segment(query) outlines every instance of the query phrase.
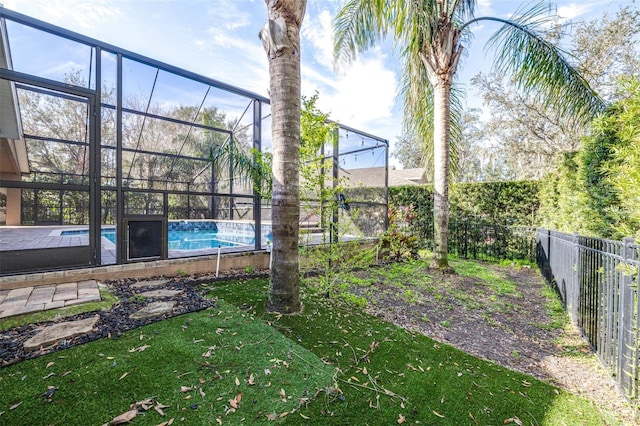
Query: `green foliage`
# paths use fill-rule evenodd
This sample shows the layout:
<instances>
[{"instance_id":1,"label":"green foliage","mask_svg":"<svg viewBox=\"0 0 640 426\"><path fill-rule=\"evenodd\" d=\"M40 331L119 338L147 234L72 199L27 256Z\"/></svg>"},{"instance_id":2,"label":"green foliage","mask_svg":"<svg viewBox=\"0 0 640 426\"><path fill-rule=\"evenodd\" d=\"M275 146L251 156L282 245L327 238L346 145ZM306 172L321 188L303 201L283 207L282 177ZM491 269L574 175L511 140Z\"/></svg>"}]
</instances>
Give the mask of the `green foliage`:
<instances>
[{"instance_id":1,"label":"green foliage","mask_svg":"<svg viewBox=\"0 0 640 426\"><path fill-rule=\"evenodd\" d=\"M451 207L450 223L454 224L470 218L475 221L499 225L536 226L537 222L539 203L539 182L526 181L516 182L460 183L452 185L450 197ZM415 217L411 222L410 228L412 233L418 236L422 245L428 244L433 238L433 191L431 187L426 185L415 186L389 187L389 204L397 206L412 206Z\"/></svg>"},{"instance_id":2,"label":"green foliage","mask_svg":"<svg viewBox=\"0 0 640 426\"><path fill-rule=\"evenodd\" d=\"M414 259L418 258L419 242L418 236L412 233L411 224L417 217L412 204L408 206L394 207L390 207L388 217L389 223L387 231L380 237L379 242L380 252L383 257L388 257L395 260Z\"/></svg>"},{"instance_id":3,"label":"green foliage","mask_svg":"<svg viewBox=\"0 0 640 426\"><path fill-rule=\"evenodd\" d=\"M492 224L509 225L532 226L536 224L536 214L539 206L538 193L538 183L534 181L498 181L500 182L464 183L453 185L451 192L451 218L470 217L480 219Z\"/></svg>"},{"instance_id":4,"label":"green foliage","mask_svg":"<svg viewBox=\"0 0 640 426\"><path fill-rule=\"evenodd\" d=\"M607 238L640 237L640 129L640 81L636 78L620 82L620 101L610 107L606 114L594 122L591 134L585 138L583 148L575 154L566 156L556 172L547 176L541 184L540 197L540 216L542 226L567 232L575 232L586 235Z\"/></svg>"},{"instance_id":5,"label":"green foliage","mask_svg":"<svg viewBox=\"0 0 640 426\"><path fill-rule=\"evenodd\" d=\"M608 207L606 213L613 221L614 235L619 238L629 236L640 240L640 78L636 77L621 82L620 92L623 96L621 101L613 107L613 113L607 115L600 120L597 125L605 134L614 134L617 142L611 149L611 159L603 168L606 175L606 182L610 187L617 197L618 203Z\"/></svg>"}]
</instances>

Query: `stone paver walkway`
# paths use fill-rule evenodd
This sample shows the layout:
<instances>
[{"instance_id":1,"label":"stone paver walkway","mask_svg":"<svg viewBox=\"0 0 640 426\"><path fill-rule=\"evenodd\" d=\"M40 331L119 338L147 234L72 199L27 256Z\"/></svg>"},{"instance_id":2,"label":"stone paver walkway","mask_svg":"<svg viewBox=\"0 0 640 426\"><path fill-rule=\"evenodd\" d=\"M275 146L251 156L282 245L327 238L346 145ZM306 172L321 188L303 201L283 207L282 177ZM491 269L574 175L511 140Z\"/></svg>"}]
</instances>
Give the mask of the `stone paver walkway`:
<instances>
[{"instance_id":1,"label":"stone paver walkway","mask_svg":"<svg viewBox=\"0 0 640 426\"><path fill-rule=\"evenodd\" d=\"M96 302L101 300L98 284L95 280L86 280L88 281L74 282L62 284L20 288L8 290L0 290L0 319L22 314L31 313L89 302Z\"/></svg>"}]
</instances>

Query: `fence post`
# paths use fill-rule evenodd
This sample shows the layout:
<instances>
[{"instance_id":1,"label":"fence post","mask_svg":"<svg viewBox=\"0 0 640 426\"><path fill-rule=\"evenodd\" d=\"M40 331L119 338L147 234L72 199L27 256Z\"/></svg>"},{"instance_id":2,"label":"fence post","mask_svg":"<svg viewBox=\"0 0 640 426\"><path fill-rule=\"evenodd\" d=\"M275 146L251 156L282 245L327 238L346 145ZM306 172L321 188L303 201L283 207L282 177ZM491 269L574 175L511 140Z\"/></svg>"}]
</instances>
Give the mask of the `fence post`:
<instances>
[{"instance_id":1,"label":"fence post","mask_svg":"<svg viewBox=\"0 0 640 426\"><path fill-rule=\"evenodd\" d=\"M618 307L618 364L616 367L619 385L629 398L633 398L637 396L638 392L637 374L638 368L638 359L634 354L637 349L633 350L638 342L634 342L633 318L635 305L633 294L627 294L632 291L631 286L633 278L629 271L623 265L630 265L634 258L634 248L630 247L636 242L633 238L623 238L622 261L623 269L619 272L620 276L620 281ZM625 365L629 369L625 372Z\"/></svg>"},{"instance_id":2,"label":"fence post","mask_svg":"<svg viewBox=\"0 0 640 426\"><path fill-rule=\"evenodd\" d=\"M570 289L567 293L571 295L571 299L570 314L576 324L580 323L579 317L580 307L580 301L582 297L581 292L580 277L581 271L580 262L579 233L574 232L572 237L570 275Z\"/></svg>"}]
</instances>

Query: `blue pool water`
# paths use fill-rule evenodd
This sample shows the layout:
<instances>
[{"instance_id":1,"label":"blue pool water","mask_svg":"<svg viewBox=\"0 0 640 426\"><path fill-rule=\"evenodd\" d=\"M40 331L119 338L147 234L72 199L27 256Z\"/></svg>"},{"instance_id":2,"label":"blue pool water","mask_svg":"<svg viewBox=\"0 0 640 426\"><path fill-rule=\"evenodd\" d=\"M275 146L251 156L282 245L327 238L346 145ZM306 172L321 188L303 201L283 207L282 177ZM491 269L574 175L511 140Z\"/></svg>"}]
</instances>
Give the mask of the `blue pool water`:
<instances>
[{"instance_id":1,"label":"blue pool water","mask_svg":"<svg viewBox=\"0 0 640 426\"><path fill-rule=\"evenodd\" d=\"M253 235L231 235L221 234L215 231L193 230L172 230L168 231L168 250L198 250L212 248L237 246L246 245L253 245L255 241ZM101 235L115 244L116 238L116 233L114 228L106 228L101 230ZM87 235L89 231L85 229L83 230L68 230L60 232L60 236Z\"/></svg>"}]
</instances>

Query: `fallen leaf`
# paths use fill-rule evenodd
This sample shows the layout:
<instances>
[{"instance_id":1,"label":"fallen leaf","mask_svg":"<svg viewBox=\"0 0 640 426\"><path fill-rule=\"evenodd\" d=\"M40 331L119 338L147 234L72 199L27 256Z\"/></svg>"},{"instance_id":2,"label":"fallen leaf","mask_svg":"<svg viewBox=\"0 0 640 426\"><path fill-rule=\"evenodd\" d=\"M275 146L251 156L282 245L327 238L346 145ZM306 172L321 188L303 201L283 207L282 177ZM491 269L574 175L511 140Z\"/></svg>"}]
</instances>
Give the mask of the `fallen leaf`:
<instances>
[{"instance_id":1,"label":"fallen leaf","mask_svg":"<svg viewBox=\"0 0 640 426\"><path fill-rule=\"evenodd\" d=\"M522 426L523 424L521 420L517 417L513 417L513 418L506 419L504 422L504 424L509 424L513 423L519 426Z\"/></svg>"},{"instance_id":2,"label":"fallen leaf","mask_svg":"<svg viewBox=\"0 0 640 426\"><path fill-rule=\"evenodd\" d=\"M399 414L399 418L397 419L397 423L400 424L401 424L405 423L406 419L402 414Z\"/></svg>"},{"instance_id":3,"label":"fallen leaf","mask_svg":"<svg viewBox=\"0 0 640 426\"><path fill-rule=\"evenodd\" d=\"M222 421L220 417L218 417L217 416L216 421L219 425L222 425Z\"/></svg>"},{"instance_id":4,"label":"fallen leaf","mask_svg":"<svg viewBox=\"0 0 640 426\"><path fill-rule=\"evenodd\" d=\"M212 357L211 356L211 351L209 350L201 355L206 358Z\"/></svg>"},{"instance_id":5,"label":"fallen leaf","mask_svg":"<svg viewBox=\"0 0 640 426\"><path fill-rule=\"evenodd\" d=\"M299 413L302 418L306 420L309 420L310 418L310 417L305 415L301 413Z\"/></svg>"},{"instance_id":6,"label":"fallen leaf","mask_svg":"<svg viewBox=\"0 0 640 426\"><path fill-rule=\"evenodd\" d=\"M145 350L151 346L149 345L145 345L135 348L133 348L128 350L129 353L137 352L141 352Z\"/></svg>"},{"instance_id":7,"label":"fallen leaf","mask_svg":"<svg viewBox=\"0 0 640 426\"><path fill-rule=\"evenodd\" d=\"M165 415L164 411L162 410L163 406L160 406L158 405L154 407L154 410L160 415L164 417Z\"/></svg>"},{"instance_id":8,"label":"fallen leaf","mask_svg":"<svg viewBox=\"0 0 640 426\"><path fill-rule=\"evenodd\" d=\"M288 415L290 413L288 412L284 412L280 414L279 417L282 418Z\"/></svg>"},{"instance_id":9,"label":"fallen leaf","mask_svg":"<svg viewBox=\"0 0 640 426\"><path fill-rule=\"evenodd\" d=\"M9 408L10 411L15 409L19 407L19 406L23 404L23 401L19 401L21 402L15 404L10 407Z\"/></svg>"},{"instance_id":10,"label":"fallen leaf","mask_svg":"<svg viewBox=\"0 0 640 426\"><path fill-rule=\"evenodd\" d=\"M267 414L266 416L269 421L275 421L277 419L277 415L274 413L269 413L271 414Z\"/></svg>"},{"instance_id":11,"label":"fallen leaf","mask_svg":"<svg viewBox=\"0 0 640 426\"><path fill-rule=\"evenodd\" d=\"M55 375L56 374L52 372L52 373L49 374L43 377L43 380L45 380Z\"/></svg>"},{"instance_id":12,"label":"fallen leaf","mask_svg":"<svg viewBox=\"0 0 640 426\"><path fill-rule=\"evenodd\" d=\"M200 388L198 389L201 396L203 399L206 395L206 393L201 389L203 388Z\"/></svg>"},{"instance_id":13,"label":"fallen leaf","mask_svg":"<svg viewBox=\"0 0 640 426\"><path fill-rule=\"evenodd\" d=\"M183 392L188 392L192 391L192 387L182 386L181 385L180 391Z\"/></svg>"},{"instance_id":14,"label":"fallen leaf","mask_svg":"<svg viewBox=\"0 0 640 426\"><path fill-rule=\"evenodd\" d=\"M265 369L264 370L264 374L266 375L270 375L271 373L271 371L267 368Z\"/></svg>"},{"instance_id":15,"label":"fallen leaf","mask_svg":"<svg viewBox=\"0 0 640 426\"><path fill-rule=\"evenodd\" d=\"M240 386L240 382L238 378L236 376L235 381L236 386Z\"/></svg>"},{"instance_id":16,"label":"fallen leaf","mask_svg":"<svg viewBox=\"0 0 640 426\"><path fill-rule=\"evenodd\" d=\"M250 385L250 386L255 384L255 379L253 374L250 374L248 381L248 385Z\"/></svg>"},{"instance_id":17,"label":"fallen leaf","mask_svg":"<svg viewBox=\"0 0 640 426\"><path fill-rule=\"evenodd\" d=\"M436 416L441 418L445 418L445 416L433 410L432 411Z\"/></svg>"},{"instance_id":18,"label":"fallen leaf","mask_svg":"<svg viewBox=\"0 0 640 426\"><path fill-rule=\"evenodd\" d=\"M365 367L363 367L362 373L365 375L369 374L368 373L367 368Z\"/></svg>"},{"instance_id":19,"label":"fallen leaf","mask_svg":"<svg viewBox=\"0 0 640 426\"><path fill-rule=\"evenodd\" d=\"M54 365L56 363L52 361L50 362L46 365L46 368L48 368Z\"/></svg>"},{"instance_id":20,"label":"fallen leaf","mask_svg":"<svg viewBox=\"0 0 640 426\"><path fill-rule=\"evenodd\" d=\"M66 371L68 372L64 372L61 376L62 377L64 377L70 374L71 374L72 371Z\"/></svg>"},{"instance_id":21,"label":"fallen leaf","mask_svg":"<svg viewBox=\"0 0 640 426\"><path fill-rule=\"evenodd\" d=\"M129 373L130 372L126 372L118 379L120 380L124 379Z\"/></svg>"},{"instance_id":22,"label":"fallen leaf","mask_svg":"<svg viewBox=\"0 0 640 426\"><path fill-rule=\"evenodd\" d=\"M138 409L134 408L112 419L109 425L118 425L131 422L136 416L137 414L137 410Z\"/></svg>"},{"instance_id":23,"label":"fallen leaf","mask_svg":"<svg viewBox=\"0 0 640 426\"><path fill-rule=\"evenodd\" d=\"M286 394L285 390L281 388L279 394L282 399L286 402Z\"/></svg>"}]
</instances>

